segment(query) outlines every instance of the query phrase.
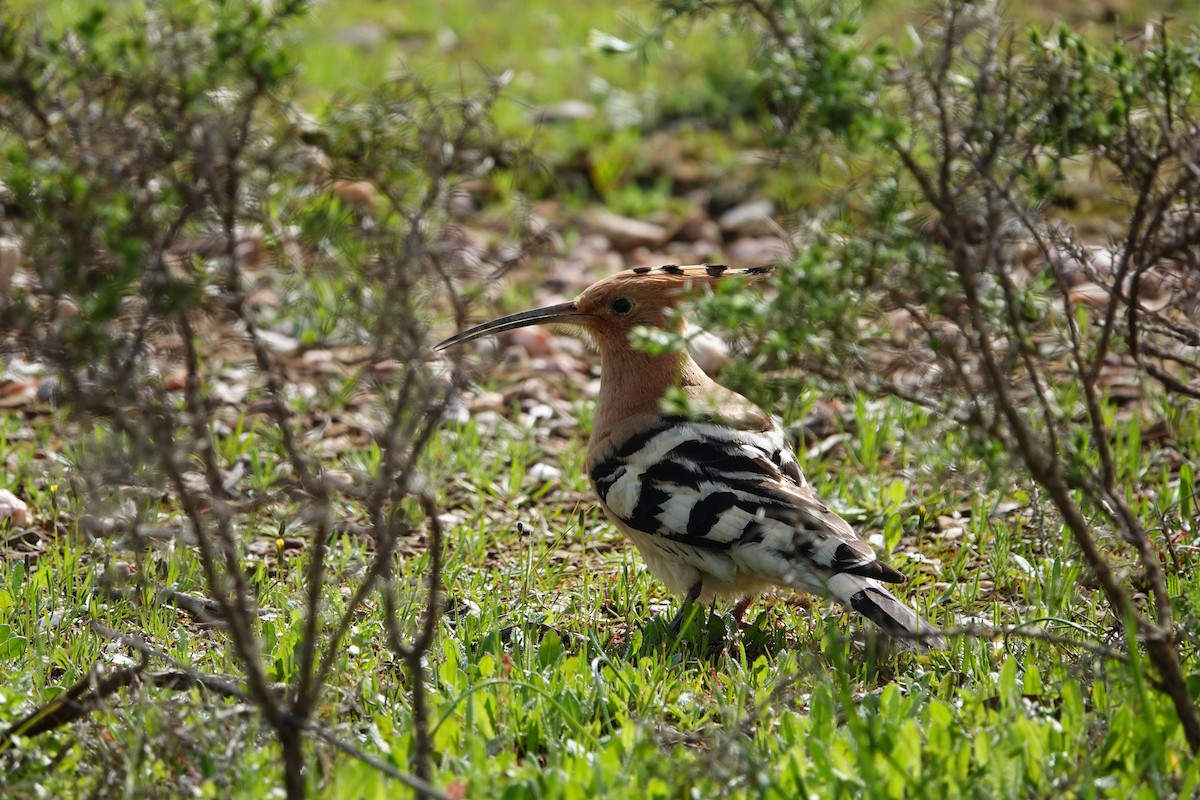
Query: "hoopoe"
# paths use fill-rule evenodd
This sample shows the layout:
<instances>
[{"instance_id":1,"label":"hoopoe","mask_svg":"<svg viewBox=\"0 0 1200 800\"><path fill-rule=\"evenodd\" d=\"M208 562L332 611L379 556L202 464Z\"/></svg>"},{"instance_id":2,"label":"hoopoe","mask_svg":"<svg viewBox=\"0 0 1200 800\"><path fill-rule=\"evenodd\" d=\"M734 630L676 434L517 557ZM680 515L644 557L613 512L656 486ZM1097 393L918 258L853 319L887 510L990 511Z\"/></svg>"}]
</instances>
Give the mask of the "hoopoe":
<instances>
[{"instance_id":1,"label":"hoopoe","mask_svg":"<svg viewBox=\"0 0 1200 800\"><path fill-rule=\"evenodd\" d=\"M739 617L756 593L775 585L809 592L846 604L889 633L942 648L945 639L881 585L904 582L905 575L883 562L843 519L821 502L805 478L778 422L751 402L707 377L684 348L655 355L634 347L629 338L635 328L665 329L685 323L670 310L694 291L734 274L753 277L769 274L773 267L674 266L642 267L617 273L588 287L574 301L505 316L456 334L435 346L438 351L484 336L531 325L559 323L580 326L589 334L601 356L601 383L586 460L587 473L605 514L639 550L651 572L686 600L670 626L677 631L690 605L723 595L741 598L734 611ZM690 412L683 416L666 413L663 402L672 388L683 391Z\"/></svg>"}]
</instances>

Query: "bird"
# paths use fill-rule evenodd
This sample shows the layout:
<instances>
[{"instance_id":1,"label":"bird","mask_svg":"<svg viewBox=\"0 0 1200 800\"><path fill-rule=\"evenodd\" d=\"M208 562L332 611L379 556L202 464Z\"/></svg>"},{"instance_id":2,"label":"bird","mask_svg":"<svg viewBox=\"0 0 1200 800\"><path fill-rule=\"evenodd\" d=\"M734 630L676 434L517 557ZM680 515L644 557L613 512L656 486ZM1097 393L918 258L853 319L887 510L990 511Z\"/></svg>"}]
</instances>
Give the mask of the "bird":
<instances>
[{"instance_id":1,"label":"bird","mask_svg":"<svg viewBox=\"0 0 1200 800\"><path fill-rule=\"evenodd\" d=\"M651 572L684 601L669 627L677 633L691 605L720 598L738 598L732 612L738 619L758 593L778 587L815 594L853 609L909 649L945 648L945 638L884 586L905 582L904 574L879 559L870 545L820 499L804 475L779 421L741 395L717 383L698 366L686 348L649 352L630 341L636 329L682 331L685 323L675 311L680 302L735 275L751 281L771 274L773 266L734 267L705 265L638 267L613 274L587 287L574 300L500 317L455 334L435 345L437 352L483 337L531 325L558 324L582 328L599 352L602 377L584 466L604 514L636 547ZM687 403L667 403L681 394Z\"/></svg>"}]
</instances>

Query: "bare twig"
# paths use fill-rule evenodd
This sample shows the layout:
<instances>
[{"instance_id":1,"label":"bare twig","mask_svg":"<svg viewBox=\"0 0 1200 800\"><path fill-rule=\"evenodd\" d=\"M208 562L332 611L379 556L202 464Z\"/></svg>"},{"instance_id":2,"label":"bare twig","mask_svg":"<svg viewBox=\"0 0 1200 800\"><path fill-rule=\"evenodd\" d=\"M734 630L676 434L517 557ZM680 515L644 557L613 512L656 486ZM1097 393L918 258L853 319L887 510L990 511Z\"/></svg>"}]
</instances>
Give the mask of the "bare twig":
<instances>
[{"instance_id":1,"label":"bare twig","mask_svg":"<svg viewBox=\"0 0 1200 800\"><path fill-rule=\"evenodd\" d=\"M8 748L13 738L17 736L25 737L38 735L70 723L86 715L98 707L102 701L137 681L148 662L144 655L142 661L135 667L108 670L101 664L96 665L81 679L47 703L40 706L13 724L0 735L0 753Z\"/></svg>"},{"instance_id":2,"label":"bare twig","mask_svg":"<svg viewBox=\"0 0 1200 800\"><path fill-rule=\"evenodd\" d=\"M141 654L144 660L151 658L170 664L176 672L194 682L223 696L254 704L254 699L229 679L204 674L178 661L139 637L121 633L93 621L91 627L96 633L121 644ZM447 796L423 780L401 772L395 768L342 739L330 730L311 721L285 714L286 720L298 729L310 732L348 755L401 782L426 796L440 800L448 800ZM169 676L171 685L178 686L177 676Z\"/></svg>"},{"instance_id":3,"label":"bare twig","mask_svg":"<svg viewBox=\"0 0 1200 800\"><path fill-rule=\"evenodd\" d=\"M1079 388L1079 408L1062 411L1054 403L1052 366L1033 337L1042 321L1030 319L1025 301L1030 292L1013 273L1010 237L1014 220L1050 262L1052 252L1028 200L1028 174L1037 174L1047 149L1026 124L1031 115L1048 114L1034 90L1016 91L1025 70L1001 44L998 21L968 3L944 3L938 29L898 75L908 132L890 138L889 145L918 197L935 214L937 252L950 276L939 287L957 294L954 305L940 310L972 346L938 351L938 363L952 371L954 392L970 410L965 420L1013 453L1058 511L1116 619L1134 632L1157 672L1156 686L1171 698L1192 749L1200 753L1200 717L1183 674L1165 573L1151 537L1125 498L1099 378L1109 354L1126 345L1143 372L1181 396L1194 397L1200 392L1163 365L1194 370L1194 363L1144 340L1144 321L1151 315L1140 298L1147 274L1166 258L1192 263L1196 225L1185 220L1179 234L1166 234L1168 216L1183 204L1193 216L1197 181L1194 128L1169 85L1154 88L1148 125L1128 108L1108 149L1101 151L1127 178L1133 200L1110 281L1110 295L1098 326L1084 334L1061 273L1054 274L1068 345L1068 366ZM937 307L938 294L920 288L922 273L904 264L884 281L883 292L909 315L931 344L939 340L923 306ZM1135 605L1132 590L1118 574L1089 514L1114 528L1135 553L1154 604L1152 616ZM807 68L804 56L788 49L795 27L750 1L749 8L766 21L760 29L791 57L798 72ZM951 408L956 404L944 395L928 397L868 373L870 387L929 406ZM1161 312L1161 329L1180 343L1198 335L1192 326ZM1099 458L1094 474L1073 449L1082 435ZM835 367L821 373L842 384L850 380ZM1158 41L1159 59L1171 58L1164 37ZM1094 653L1115 659L1120 653L1100 646ZM1071 411L1080 414L1082 428L1070 418ZM1157 82L1170 81L1156 68ZM1050 88L1048 102L1061 101Z\"/></svg>"}]
</instances>

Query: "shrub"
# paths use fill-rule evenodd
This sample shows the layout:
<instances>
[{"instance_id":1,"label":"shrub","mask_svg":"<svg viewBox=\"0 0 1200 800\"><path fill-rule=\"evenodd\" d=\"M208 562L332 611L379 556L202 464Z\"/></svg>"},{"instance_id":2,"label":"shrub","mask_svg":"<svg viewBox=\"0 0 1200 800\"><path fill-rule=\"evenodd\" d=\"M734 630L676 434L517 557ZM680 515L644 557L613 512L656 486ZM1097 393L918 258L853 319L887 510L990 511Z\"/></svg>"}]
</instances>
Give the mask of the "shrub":
<instances>
[{"instance_id":1,"label":"shrub","mask_svg":"<svg viewBox=\"0 0 1200 800\"><path fill-rule=\"evenodd\" d=\"M414 778L395 773L421 790L430 778L422 664L438 615L441 538L432 494L416 463L462 377L458 367L437 375L426 365L425 325L436 303L457 298L456 279L465 270L502 266L521 257L520 241L475 242L462 235L451 216L451 196L465 180L483 177L509 152L490 129L489 114L500 84L457 98L441 98L401 75L363 99L341 101L318 123L295 107L289 30L305 13L306 3L218 4L183 0L134 14L95 5L60 32L8 14L0 28L0 132L14 217L5 221L25 255L0 306L0 340L5 353L48 366L55 383L54 398L73 422L68 446L79 531L139 556L108 591L126 600L173 606L219 626L241 683L217 680L195 665L173 663L157 630L110 630L95 617L84 635L109 637L184 671L185 683L252 703L281 746L288 796L303 796L313 773L304 738L314 734L342 746L319 721L319 702L332 675L346 667L346 636L368 601L378 597L387 641L410 680ZM39 711L9 730L4 740L50 729L131 682L147 665L88 672L71 694L91 698L69 713ZM300 588L286 601L299 612L280 621L258 614L258 595L270 588L269 571L285 569L285 535L303 546ZM330 550L344 537L359 537L372 552L348 595L325 588ZM181 595L156 552L163 538L195 543L184 555L204 575L208 599ZM396 574L399 546L420 541L424 561L425 611L413 614L401 597L411 596ZM344 461L321 433L340 417L371 457ZM94 792L112 778L95 774Z\"/></svg>"},{"instance_id":2,"label":"shrub","mask_svg":"<svg viewBox=\"0 0 1200 800\"><path fill-rule=\"evenodd\" d=\"M1105 639L1123 641L1131 664L1144 655L1154 667L1154 685L1169 697L1191 750L1200 752L1200 724L1195 695L1195 602L1177 587L1188 584L1196 561L1173 543L1189 532L1195 465L1147 473L1130 468L1126 421L1157 404L1178 426L1179 441L1194 441L1195 400L1200 397L1199 306L1200 146L1196 137L1200 43L1156 25L1140 40L1095 47L1070 30L1019 33L985 4L945 2L910 42L862 47L853 11L839 5L747 2L736 4L762 42L759 95L769 99L780 153L810 166L823 149L848 166L843 187L803 234L769 307L749 316L741 298L717 297L710 312L729 324L750 323L761 346L733 377L752 387L760 374L773 379L756 391L795 394L816 379L843 393L899 397L968 432L962 457L982 457L999 471L1013 465L1040 489L1109 609ZM1099 202L1070 210L1081 174L1103 182ZM708 14L708 4L661 3L669 14ZM1072 224L1102 231L1101 218L1114 220L1106 242ZM798 362L806 368L799 378L778 368ZM1146 496L1177 499L1164 505L1143 502Z\"/></svg>"}]
</instances>

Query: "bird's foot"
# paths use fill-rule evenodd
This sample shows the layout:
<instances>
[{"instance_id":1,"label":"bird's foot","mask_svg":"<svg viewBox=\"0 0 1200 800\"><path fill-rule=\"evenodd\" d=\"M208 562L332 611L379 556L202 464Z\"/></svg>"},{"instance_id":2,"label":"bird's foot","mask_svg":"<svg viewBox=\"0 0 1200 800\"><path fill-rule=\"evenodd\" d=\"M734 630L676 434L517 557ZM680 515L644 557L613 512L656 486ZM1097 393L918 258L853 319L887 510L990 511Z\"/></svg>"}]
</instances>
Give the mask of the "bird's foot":
<instances>
[{"instance_id":1,"label":"bird's foot","mask_svg":"<svg viewBox=\"0 0 1200 800\"><path fill-rule=\"evenodd\" d=\"M682 628L683 623L700 595L702 587L702 583L698 580L689 590L679 611L671 621L668 626L670 630L674 635L678 636Z\"/></svg>"},{"instance_id":2,"label":"bird's foot","mask_svg":"<svg viewBox=\"0 0 1200 800\"><path fill-rule=\"evenodd\" d=\"M753 597L747 596L740 599L733 607L730 612L731 616L738 627L744 629L750 624L743 619L746 612L753 601Z\"/></svg>"}]
</instances>

